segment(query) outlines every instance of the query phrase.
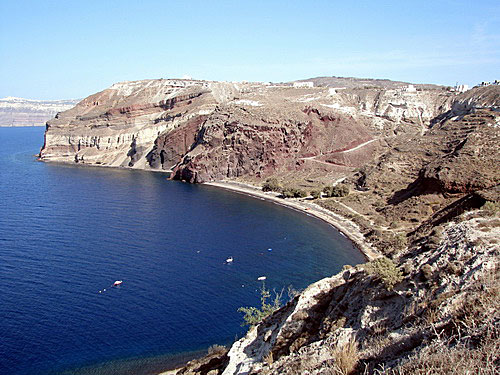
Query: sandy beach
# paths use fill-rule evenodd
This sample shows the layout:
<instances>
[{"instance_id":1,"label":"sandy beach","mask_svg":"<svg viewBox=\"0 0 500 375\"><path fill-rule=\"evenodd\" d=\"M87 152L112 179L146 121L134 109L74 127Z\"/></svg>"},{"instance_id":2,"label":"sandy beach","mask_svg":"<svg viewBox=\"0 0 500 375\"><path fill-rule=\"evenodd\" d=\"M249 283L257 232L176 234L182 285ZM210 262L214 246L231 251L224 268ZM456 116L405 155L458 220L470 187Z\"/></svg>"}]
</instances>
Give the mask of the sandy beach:
<instances>
[{"instance_id":1,"label":"sandy beach","mask_svg":"<svg viewBox=\"0 0 500 375\"><path fill-rule=\"evenodd\" d=\"M378 251L365 241L364 236L361 232L357 224L310 201L303 199L285 199L277 197L280 194L273 192L264 192L258 187L252 185L236 182L223 181L221 182L213 182L205 183L205 185L214 186L243 194L270 201L277 204L294 209L308 215L316 217L328 223L334 227L355 244L359 250L363 253L367 260L371 260L381 256Z\"/></svg>"}]
</instances>

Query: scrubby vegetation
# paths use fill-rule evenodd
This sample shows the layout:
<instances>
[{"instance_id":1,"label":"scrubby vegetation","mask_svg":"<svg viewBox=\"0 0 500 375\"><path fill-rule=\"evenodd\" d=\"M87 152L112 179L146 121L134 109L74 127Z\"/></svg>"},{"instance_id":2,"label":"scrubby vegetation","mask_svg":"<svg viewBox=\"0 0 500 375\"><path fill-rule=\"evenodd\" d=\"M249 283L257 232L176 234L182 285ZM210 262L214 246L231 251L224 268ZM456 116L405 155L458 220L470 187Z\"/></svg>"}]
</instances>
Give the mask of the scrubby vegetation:
<instances>
[{"instance_id":1,"label":"scrubby vegetation","mask_svg":"<svg viewBox=\"0 0 500 375\"><path fill-rule=\"evenodd\" d=\"M337 184L339 185L332 186L328 186L323 189L323 193L324 193L326 197L344 197L348 195L349 195L350 191L349 187L345 184Z\"/></svg>"},{"instance_id":2,"label":"scrubby vegetation","mask_svg":"<svg viewBox=\"0 0 500 375\"><path fill-rule=\"evenodd\" d=\"M486 213L488 215L493 216L497 215L500 211L500 202L495 202L487 201L482 207L482 211Z\"/></svg>"},{"instance_id":3,"label":"scrubby vegetation","mask_svg":"<svg viewBox=\"0 0 500 375\"><path fill-rule=\"evenodd\" d=\"M333 370L333 374L344 375L349 375L354 374L359 360L359 355L358 346L356 341L351 339L346 344L332 348L332 355L334 360L330 370Z\"/></svg>"},{"instance_id":4,"label":"scrubby vegetation","mask_svg":"<svg viewBox=\"0 0 500 375\"><path fill-rule=\"evenodd\" d=\"M310 196L311 195L313 199L317 199L321 198L321 191L317 190L314 190L310 192Z\"/></svg>"},{"instance_id":5,"label":"scrubby vegetation","mask_svg":"<svg viewBox=\"0 0 500 375\"><path fill-rule=\"evenodd\" d=\"M281 194L283 198L304 198L308 196L307 192L301 189L291 188L286 188L281 191Z\"/></svg>"},{"instance_id":6,"label":"scrubby vegetation","mask_svg":"<svg viewBox=\"0 0 500 375\"><path fill-rule=\"evenodd\" d=\"M282 295L282 290L280 293L274 292L274 298L270 304L268 301L271 297L271 292L266 288L264 282L261 289L261 305L260 309L255 307L240 307L237 311L244 313L244 325L254 326L259 323L268 316L279 309L282 305L281 299Z\"/></svg>"},{"instance_id":7,"label":"scrubby vegetation","mask_svg":"<svg viewBox=\"0 0 500 375\"><path fill-rule=\"evenodd\" d=\"M283 188L282 186L276 178L268 178L264 183L262 186L262 191L267 192L272 191L276 192L280 192Z\"/></svg>"},{"instance_id":8,"label":"scrubby vegetation","mask_svg":"<svg viewBox=\"0 0 500 375\"><path fill-rule=\"evenodd\" d=\"M403 279L403 275L401 271L395 264L393 261L386 257L380 257L366 264L365 267L366 272L382 282L388 290L392 290L396 284L400 283Z\"/></svg>"}]
</instances>

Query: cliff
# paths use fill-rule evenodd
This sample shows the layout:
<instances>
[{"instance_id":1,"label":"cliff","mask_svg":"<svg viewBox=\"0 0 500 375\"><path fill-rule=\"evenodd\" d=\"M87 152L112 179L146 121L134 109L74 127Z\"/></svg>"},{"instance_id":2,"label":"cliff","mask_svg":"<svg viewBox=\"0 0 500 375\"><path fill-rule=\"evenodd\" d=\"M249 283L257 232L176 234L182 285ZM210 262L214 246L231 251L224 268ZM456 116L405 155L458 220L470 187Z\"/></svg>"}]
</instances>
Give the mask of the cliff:
<instances>
[{"instance_id":1,"label":"cliff","mask_svg":"<svg viewBox=\"0 0 500 375\"><path fill-rule=\"evenodd\" d=\"M294 88L289 85L268 85L256 83L230 83L184 80L149 80L115 84L108 89L84 99L70 110L61 113L47 123L45 142L40 154L41 160L71 162L148 169L173 170L173 177L191 182L201 182L232 178L260 179L277 173L285 177L301 173L325 182L371 160L380 146L379 140L392 136L396 132L423 132L430 124L430 120L442 112L451 108L451 93L440 88L407 93L404 88L388 89L382 87L333 89L324 87L312 88Z\"/></svg>"},{"instance_id":2,"label":"cliff","mask_svg":"<svg viewBox=\"0 0 500 375\"><path fill-rule=\"evenodd\" d=\"M24 99L22 98L8 97L6 98L0 99L0 126L43 126L45 122L53 118L58 113L69 109L76 105L78 101L76 100L64 100L48 101Z\"/></svg>"}]
</instances>

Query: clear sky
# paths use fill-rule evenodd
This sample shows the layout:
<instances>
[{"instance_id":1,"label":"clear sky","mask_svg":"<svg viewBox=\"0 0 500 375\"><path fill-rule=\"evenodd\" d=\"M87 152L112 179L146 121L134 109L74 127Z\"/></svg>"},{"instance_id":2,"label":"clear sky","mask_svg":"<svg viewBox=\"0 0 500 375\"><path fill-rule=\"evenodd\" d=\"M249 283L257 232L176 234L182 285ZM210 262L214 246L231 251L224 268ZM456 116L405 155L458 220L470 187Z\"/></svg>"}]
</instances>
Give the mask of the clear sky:
<instances>
[{"instance_id":1,"label":"clear sky","mask_svg":"<svg viewBox=\"0 0 500 375\"><path fill-rule=\"evenodd\" d=\"M105 88L118 81L189 76L209 80L288 81L319 76L347 76L392 79L412 82L453 85L457 82L472 85L484 80L500 79L500 0L341 1L249 0L245 1L93 0L31 0L0 0L0 97L15 96L36 99L57 99L82 98Z\"/></svg>"}]
</instances>

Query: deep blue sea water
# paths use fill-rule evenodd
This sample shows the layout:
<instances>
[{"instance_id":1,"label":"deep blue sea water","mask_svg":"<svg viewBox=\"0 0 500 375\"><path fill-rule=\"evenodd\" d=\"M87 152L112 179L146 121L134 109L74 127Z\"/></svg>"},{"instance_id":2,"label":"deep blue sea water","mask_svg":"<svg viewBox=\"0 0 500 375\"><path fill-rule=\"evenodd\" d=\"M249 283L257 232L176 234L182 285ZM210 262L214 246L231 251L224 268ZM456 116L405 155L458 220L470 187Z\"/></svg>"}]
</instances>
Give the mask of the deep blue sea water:
<instances>
[{"instance_id":1,"label":"deep blue sea water","mask_svg":"<svg viewBox=\"0 0 500 375\"><path fill-rule=\"evenodd\" d=\"M299 290L312 282L338 272L344 264L355 264L363 261L363 256L346 239L324 222L275 204L216 188L168 181L164 174L130 170L59 165L37 162L35 156L43 142L43 128L0 128L0 374L148 374L160 371L181 354L204 350L212 344L227 344L245 333L238 307L259 304L259 276L267 276L266 287L280 289L290 285ZM115 280L124 280L120 288L109 288ZM224 264L229 255L234 258L233 264Z\"/></svg>"}]
</instances>

